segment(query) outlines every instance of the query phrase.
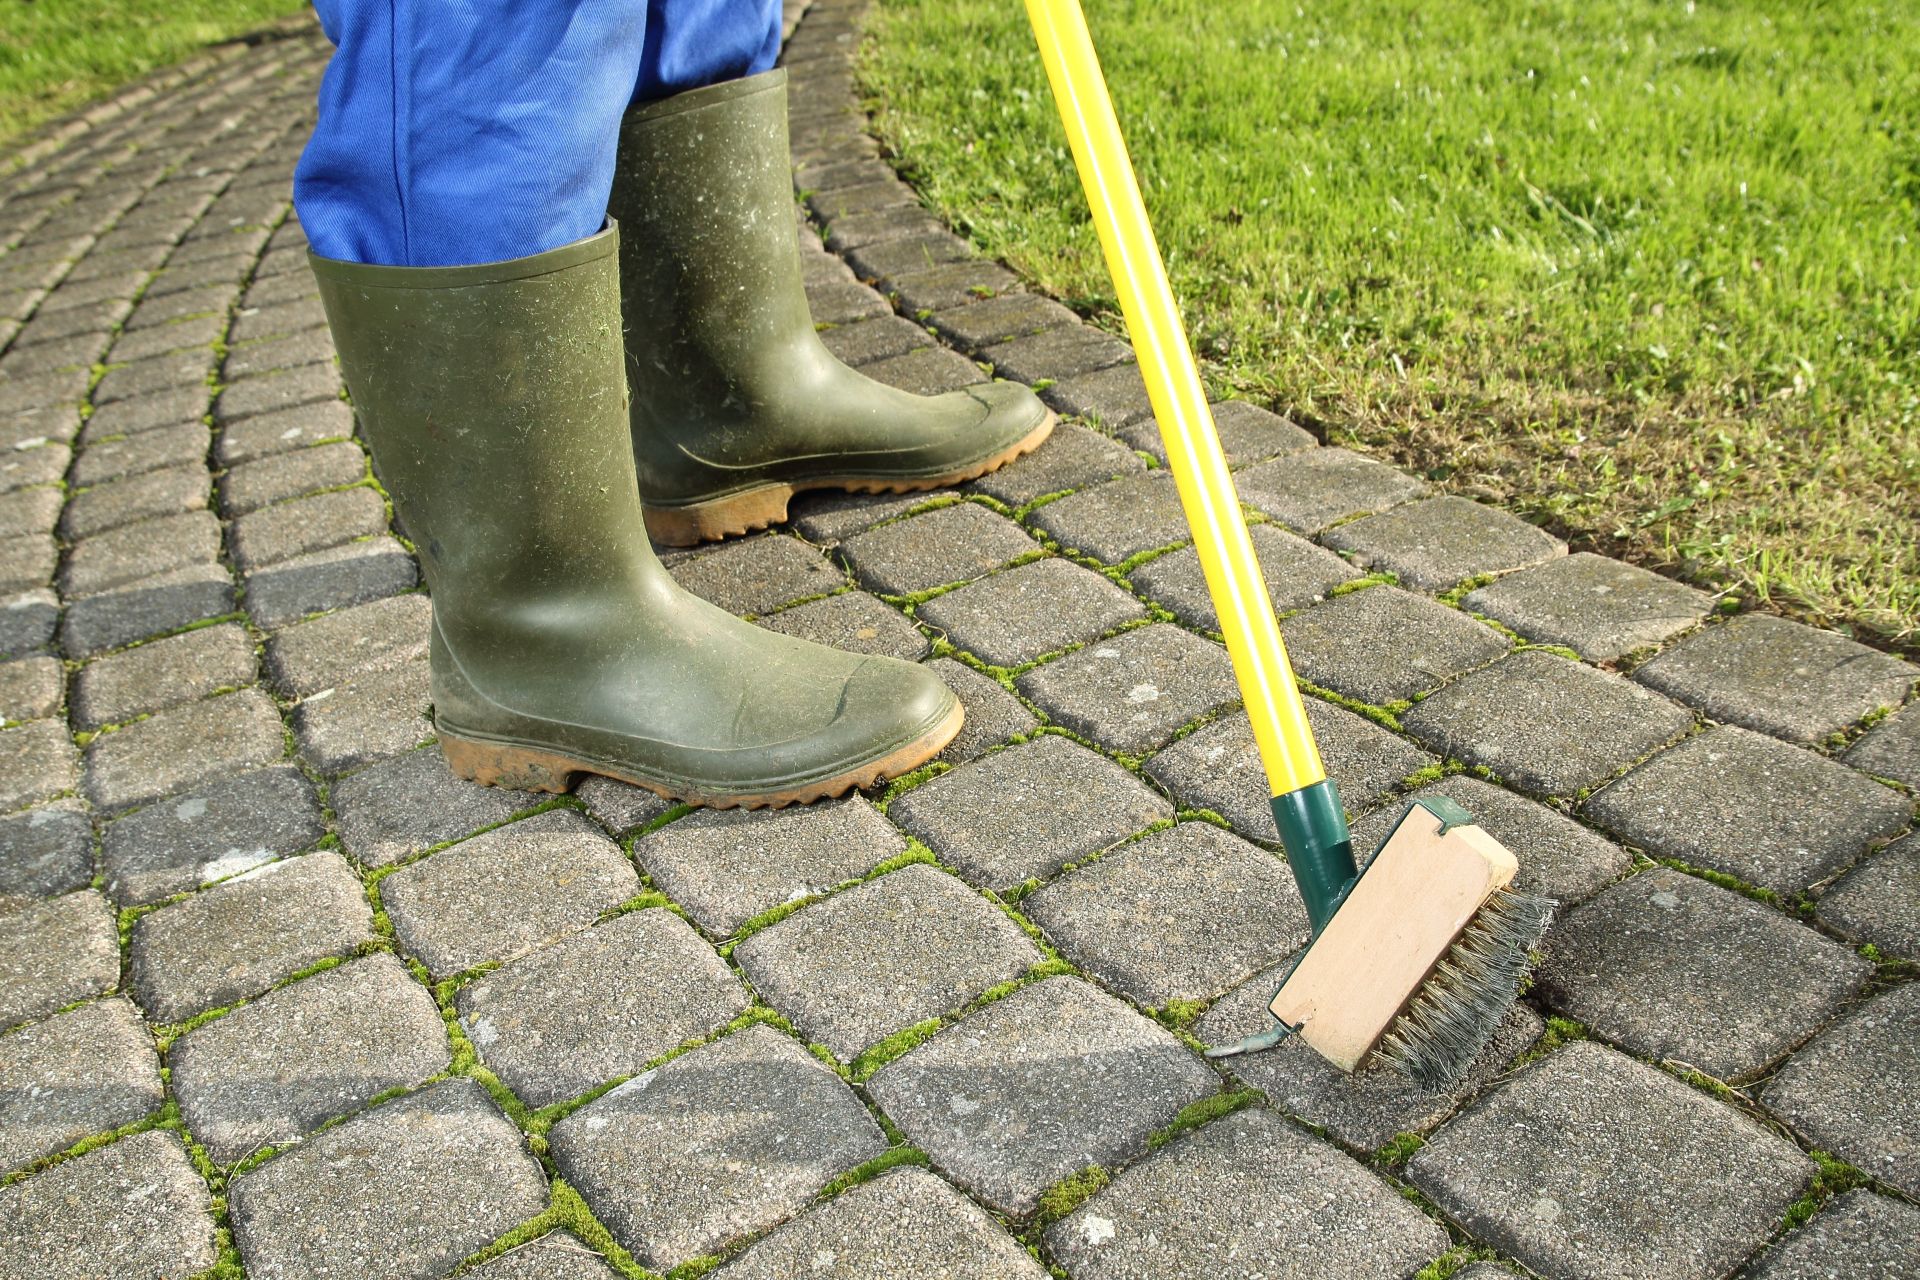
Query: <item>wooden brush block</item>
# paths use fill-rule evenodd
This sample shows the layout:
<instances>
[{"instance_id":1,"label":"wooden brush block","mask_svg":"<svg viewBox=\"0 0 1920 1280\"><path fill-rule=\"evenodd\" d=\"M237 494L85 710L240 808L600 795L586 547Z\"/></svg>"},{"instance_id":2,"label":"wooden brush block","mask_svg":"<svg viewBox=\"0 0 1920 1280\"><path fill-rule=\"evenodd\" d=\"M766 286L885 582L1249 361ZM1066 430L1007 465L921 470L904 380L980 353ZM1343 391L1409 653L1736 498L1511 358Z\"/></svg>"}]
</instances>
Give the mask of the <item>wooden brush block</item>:
<instances>
[{"instance_id":1,"label":"wooden brush block","mask_svg":"<svg viewBox=\"0 0 1920 1280\"><path fill-rule=\"evenodd\" d=\"M1476 825L1457 825L1444 831L1442 818L1416 804L1401 818L1320 937L1315 940L1273 999L1270 1010L1326 1059L1350 1073L1366 1058L1487 899L1511 881L1518 867L1514 855Z\"/></svg>"}]
</instances>

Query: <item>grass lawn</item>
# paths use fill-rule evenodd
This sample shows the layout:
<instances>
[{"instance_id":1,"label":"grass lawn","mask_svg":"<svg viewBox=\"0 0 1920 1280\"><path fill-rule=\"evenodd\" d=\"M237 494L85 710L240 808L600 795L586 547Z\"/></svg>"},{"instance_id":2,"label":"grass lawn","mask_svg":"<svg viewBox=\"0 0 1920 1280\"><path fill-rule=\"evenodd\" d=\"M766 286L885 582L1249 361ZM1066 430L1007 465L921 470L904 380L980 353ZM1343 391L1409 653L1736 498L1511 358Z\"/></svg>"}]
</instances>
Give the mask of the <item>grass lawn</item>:
<instances>
[{"instance_id":1,"label":"grass lawn","mask_svg":"<svg viewBox=\"0 0 1920 1280\"><path fill-rule=\"evenodd\" d=\"M1494 5L1467 0L1088 0L1087 11L1196 346L1216 387L1273 405L1351 445L1408 464L1451 490L1503 502L1587 546L1678 569L1681 575L1909 649L1920 648L1920 7L1900 0L1542 0ZM1021 6L1008 0L882 0L861 65L885 137L930 202L991 253L1117 331L1117 312Z\"/></svg>"},{"instance_id":2,"label":"grass lawn","mask_svg":"<svg viewBox=\"0 0 1920 1280\"><path fill-rule=\"evenodd\" d=\"M305 7L304 0L0 0L0 148L36 125L97 98L148 71L184 59L200 47L236 37Z\"/></svg>"}]
</instances>

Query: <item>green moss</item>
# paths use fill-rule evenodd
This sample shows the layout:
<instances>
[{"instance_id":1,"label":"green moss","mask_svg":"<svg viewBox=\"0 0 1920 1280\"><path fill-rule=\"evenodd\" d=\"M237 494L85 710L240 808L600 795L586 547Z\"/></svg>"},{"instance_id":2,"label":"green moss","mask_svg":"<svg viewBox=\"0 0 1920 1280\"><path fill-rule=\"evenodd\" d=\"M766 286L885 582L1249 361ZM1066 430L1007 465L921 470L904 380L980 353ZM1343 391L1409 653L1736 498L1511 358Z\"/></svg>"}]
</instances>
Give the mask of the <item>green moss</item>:
<instances>
[{"instance_id":1,"label":"green moss","mask_svg":"<svg viewBox=\"0 0 1920 1280\"><path fill-rule=\"evenodd\" d=\"M1574 1041L1588 1039L1588 1033L1585 1027L1573 1020L1556 1015L1549 1015L1542 1035L1530 1048L1518 1055L1510 1065L1509 1070L1513 1070L1539 1060L1563 1045Z\"/></svg>"},{"instance_id":2,"label":"green moss","mask_svg":"<svg viewBox=\"0 0 1920 1280\"><path fill-rule=\"evenodd\" d=\"M833 1179L818 1193L821 1200L829 1200L892 1169L908 1166L930 1169L931 1161L924 1151L910 1145L896 1145L880 1155Z\"/></svg>"},{"instance_id":3,"label":"green moss","mask_svg":"<svg viewBox=\"0 0 1920 1280\"><path fill-rule=\"evenodd\" d=\"M549 1207L544 1212L502 1236L486 1248L466 1259L454 1274L463 1274L518 1248L558 1230L568 1231L589 1248L601 1254L616 1272L632 1280L658 1280L657 1275L643 1267L613 1239L611 1233L594 1216L584 1200L562 1177L552 1180Z\"/></svg>"},{"instance_id":4,"label":"green moss","mask_svg":"<svg viewBox=\"0 0 1920 1280\"><path fill-rule=\"evenodd\" d=\"M1425 1143L1426 1139L1418 1133L1403 1130L1372 1153L1371 1160L1377 1167L1390 1171L1396 1171L1403 1167Z\"/></svg>"},{"instance_id":5,"label":"green moss","mask_svg":"<svg viewBox=\"0 0 1920 1280\"><path fill-rule=\"evenodd\" d=\"M1084 1169L1060 1181L1040 1194L1036 1216L1036 1225L1043 1227L1064 1218L1086 1201L1110 1184L1112 1176L1100 1165L1089 1165Z\"/></svg>"},{"instance_id":6,"label":"green moss","mask_svg":"<svg viewBox=\"0 0 1920 1280\"><path fill-rule=\"evenodd\" d=\"M1154 1150L1195 1129L1251 1105L1264 1101L1264 1095L1254 1089L1221 1092L1185 1106L1170 1124L1150 1136L1148 1142L1149 1150Z\"/></svg>"},{"instance_id":7,"label":"green moss","mask_svg":"<svg viewBox=\"0 0 1920 1280\"><path fill-rule=\"evenodd\" d=\"M1869 1185L1872 1180L1863 1171L1818 1149L1808 1152L1818 1168L1805 1195L1787 1209L1779 1229L1783 1232L1791 1230L1811 1219L1825 1201L1846 1191Z\"/></svg>"}]
</instances>

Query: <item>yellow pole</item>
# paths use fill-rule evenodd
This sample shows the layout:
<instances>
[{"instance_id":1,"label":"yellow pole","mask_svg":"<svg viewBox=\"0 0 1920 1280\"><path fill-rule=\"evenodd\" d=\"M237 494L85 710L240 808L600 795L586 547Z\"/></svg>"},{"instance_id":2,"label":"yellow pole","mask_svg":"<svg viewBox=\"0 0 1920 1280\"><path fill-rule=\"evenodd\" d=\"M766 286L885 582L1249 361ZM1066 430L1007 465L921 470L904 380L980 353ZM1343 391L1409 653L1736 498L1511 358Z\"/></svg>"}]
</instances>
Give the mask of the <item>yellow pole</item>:
<instances>
[{"instance_id":1,"label":"yellow pole","mask_svg":"<svg viewBox=\"0 0 1920 1280\"><path fill-rule=\"evenodd\" d=\"M1026 0L1026 7L1088 201L1212 599L1274 797L1323 782L1326 775L1285 650L1192 355L1078 0Z\"/></svg>"}]
</instances>

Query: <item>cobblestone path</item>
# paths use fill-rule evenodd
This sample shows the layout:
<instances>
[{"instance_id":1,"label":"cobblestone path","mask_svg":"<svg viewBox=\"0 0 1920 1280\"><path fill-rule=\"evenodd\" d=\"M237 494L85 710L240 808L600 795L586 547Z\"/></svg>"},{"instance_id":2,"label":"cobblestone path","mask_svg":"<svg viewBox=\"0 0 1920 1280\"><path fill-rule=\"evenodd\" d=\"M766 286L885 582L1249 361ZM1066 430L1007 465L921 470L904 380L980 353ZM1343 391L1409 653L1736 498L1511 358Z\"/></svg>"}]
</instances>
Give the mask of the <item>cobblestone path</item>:
<instances>
[{"instance_id":1,"label":"cobblestone path","mask_svg":"<svg viewBox=\"0 0 1920 1280\"><path fill-rule=\"evenodd\" d=\"M1346 1080L1294 1047L1216 1070L1194 1051L1261 1026L1271 969L1304 940L1303 912L1278 859L1253 748L1128 352L938 226L865 136L849 69L864 0L820 0L788 46L808 288L831 346L881 380L930 391L1002 376L1033 382L1066 422L1039 454L953 494L813 500L786 529L670 559L688 587L777 631L928 662L966 701L969 726L940 762L880 793L783 813L689 813L603 780L557 802L455 782L428 741L425 595L354 432L288 193L327 47L307 24L168 72L45 137L0 192L0 1100L0 1277L545 1278L702 1271L739 1277L1499 1277L1914 1277L1920 1264L1920 838L1912 833L1920 767L1919 670L1835 635L1764 616L1720 617L1711 598L1454 497L1243 403L1219 418L1331 766L1367 841L1410 792L1454 796L1523 856L1522 882L1565 903L1542 977L1464 1088L1433 1098L1378 1076Z\"/></svg>"}]
</instances>

